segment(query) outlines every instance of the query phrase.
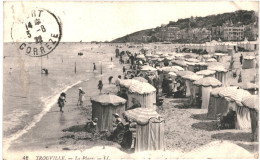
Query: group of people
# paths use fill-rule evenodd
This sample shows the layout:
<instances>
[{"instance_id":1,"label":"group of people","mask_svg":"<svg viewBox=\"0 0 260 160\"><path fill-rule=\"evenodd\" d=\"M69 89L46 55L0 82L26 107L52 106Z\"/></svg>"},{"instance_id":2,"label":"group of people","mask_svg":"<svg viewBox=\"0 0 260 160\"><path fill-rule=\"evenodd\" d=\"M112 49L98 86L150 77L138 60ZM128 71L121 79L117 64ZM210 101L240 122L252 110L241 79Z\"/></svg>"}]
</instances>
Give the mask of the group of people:
<instances>
[{"instance_id":1,"label":"group of people","mask_svg":"<svg viewBox=\"0 0 260 160\"><path fill-rule=\"evenodd\" d=\"M66 93L62 92L59 97L58 100L58 102L57 102L59 109L60 107L60 112L64 113L62 112L64 112L63 109L65 107L66 97ZM81 87L79 87L79 96L77 104L77 106L83 106L84 96L85 92L83 91Z\"/></svg>"},{"instance_id":2,"label":"group of people","mask_svg":"<svg viewBox=\"0 0 260 160\"><path fill-rule=\"evenodd\" d=\"M120 144L123 149L130 149L132 145L133 135L132 131L133 133L135 130L136 124L134 123L130 120L124 115L123 115L125 122L125 123L123 122L118 113L114 113L113 115L115 119L115 120L112 125L113 126L113 130L110 135L109 135L107 139L109 140L117 143ZM131 127L131 131L130 129Z\"/></svg>"}]
</instances>

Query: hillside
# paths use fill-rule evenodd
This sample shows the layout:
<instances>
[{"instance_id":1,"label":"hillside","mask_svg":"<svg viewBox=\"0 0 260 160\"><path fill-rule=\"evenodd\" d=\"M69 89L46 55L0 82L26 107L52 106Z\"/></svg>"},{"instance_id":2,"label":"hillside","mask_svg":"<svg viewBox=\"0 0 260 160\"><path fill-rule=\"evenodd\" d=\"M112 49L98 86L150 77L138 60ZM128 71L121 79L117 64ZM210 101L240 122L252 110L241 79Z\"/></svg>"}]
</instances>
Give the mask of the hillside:
<instances>
[{"instance_id":1,"label":"hillside","mask_svg":"<svg viewBox=\"0 0 260 160\"><path fill-rule=\"evenodd\" d=\"M257 15L254 11L238 10L240 11L233 12L214 15L210 15L205 17L193 17L182 19L178 19L175 23L174 21L170 21L166 26L167 27L177 27L181 29L196 28L205 28L211 31L211 27L220 26L227 22L231 22L235 25L246 25L255 23L258 19ZM131 34L118 38L110 42L116 42L114 43L123 42L144 42L142 38L144 36L153 36L153 39L152 41L159 41L154 37L155 34L156 36L156 32L158 33L161 27L157 27L153 32L153 29L149 29L135 32ZM182 41L181 39L178 41Z\"/></svg>"},{"instance_id":2,"label":"hillside","mask_svg":"<svg viewBox=\"0 0 260 160\"><path fill-rule=\"evenodd\" d=\"M131 34L118 38L110 42L117 43L132 42L142 42L139 40L141 40L143 36L145 36L149 35L152 30L153 29L146 29L148 30L143 30L135 32Z\"/></svg>"}]
</instances>

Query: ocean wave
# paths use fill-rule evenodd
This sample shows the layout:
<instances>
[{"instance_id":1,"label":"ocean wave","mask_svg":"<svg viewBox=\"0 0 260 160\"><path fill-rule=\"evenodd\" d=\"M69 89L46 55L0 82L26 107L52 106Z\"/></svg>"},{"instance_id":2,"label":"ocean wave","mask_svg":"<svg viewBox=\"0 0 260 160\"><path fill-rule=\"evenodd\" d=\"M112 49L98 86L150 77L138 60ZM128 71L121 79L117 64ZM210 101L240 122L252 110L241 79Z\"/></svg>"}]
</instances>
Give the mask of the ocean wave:
<instances>
[{"instance_id":1,"label":"ocean wave","mask_svg":"<svg viewBox=\"0 0 260 160\"><path fill-rule=\"evenodd\" d=\"M44 104L40 104L43 106L43 110L38 114L34 116L33 121L24 128L21 130L17 132L9 137L3 139L3 150L6 151L7 151L10 146L12 142L20 137L24 134L26 133L37 124L48 111L57 103L57 99L59 98L61 92L65 92L69 89L78 84L82 82L81 80L79 81L77 81L77 82L67 86L60 90L55 92L53 95L44 98L42 97L41 99L43 103ZM26 114L25 112L24 114Z\"/></svg>"}]
</instances>

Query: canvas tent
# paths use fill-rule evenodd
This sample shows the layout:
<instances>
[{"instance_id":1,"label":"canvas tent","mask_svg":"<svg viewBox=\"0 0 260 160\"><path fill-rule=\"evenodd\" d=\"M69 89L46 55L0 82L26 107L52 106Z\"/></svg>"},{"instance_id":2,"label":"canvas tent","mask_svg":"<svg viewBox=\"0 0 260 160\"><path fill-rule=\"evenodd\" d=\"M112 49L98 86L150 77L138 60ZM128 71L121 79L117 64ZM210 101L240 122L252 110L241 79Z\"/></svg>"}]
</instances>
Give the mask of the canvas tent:
<instances>
[{"instance_id":1,"label":"canvas tent","mask_svg":"<svg viewBox=\"0 0 260 160\"><path fill-rule=\"evenodd\" d=\"M196 74L189 74L184 76L181 78L185 79L186 89L186 93L187 97L189 94L190 98L190 103L191 105L195 103L194 101L196 100L196 93L198 93L198 86L193 85L193 83L191 83L202 78L204 77L202 76L200 76Z\"/></svg>"},{"instance_id":2,"label":"canvas tent","mask_svg":"<svg viewBox=\"0 0 260 160\"><path fill-rule=\"evenodd\" d=\"M244 59L242 69L246 69L255 68L256 64L256 58L253 56L245 56Z\"/></svg>"},{"instance_id":3,"label":"canvas tent","mask_svg":"<svg viewBox=\"0 0 260 160\"><path fill-rule=\"evenodd\" d=\"M97 126L97 130L99 131L103 131L107 130L108 131L112 131L113 129L112 122L113 124L113 113L118 113L121 118L123 118L122 115L122 114L125 110L125 108L126 100L122 98L115 95L108 95L104 94L96 97L91 98L92 108L92 119L97 118L98 118Z\"/></svg>"},{"instance_id":4,"label":"canvas tent","mask_svg":"<svg viewBox=\"0 0 260 160\"><path fill-rule=\"evenodd\" d=\"M249 129L251 126L250 113L248 108L243 107L242 103L242 99L247 96L248 96L252 95L247 91L242 89L231 88L227 88L225 89L220 91L219 94L220 96L225 98L225 99L228 103L227 109L232 108L232 110L236 112L236 124L235 128L238 129Z\"/></svg>"},{"instance_id":5,"label":"canvas tent","mask_svg":"<svg viewBox=\"0 0 260 160\"><path fill-rule=\"evenodd\" d=\"M142 108L151 108L155 110L157 108L153 105L156 103L156 90L151 84L143 82L140 82L133 85L131 85L129 89L127 94L128 96L128 105L127 103L128 109L130 106L131 108L133 104L132 101L133 98L139 102Z\"/></svg>"},{"instance_id":6,"label":"canvas tent","mask_svg":"<svg viewBox=\"0 0 260 160\"><path fill-rule=\"evenodd\" d=\"M215 77L215 75L216 71L210 70L202 70L195 73L198 75L200 75L206 77Z\"/></svg>"},{"instance_id":7,"label":"canvas tent","mask_svg":"<svg viewBox=\"0 0 260 160\"><path fill-rule=\"evenodd\" d=\"M218 79L222 84L222 86L228 86L227 78L227 74L228 70L227 69L226 70L224 66L220 65L212 65L208 66L208 69L211 70L216 71L215 75L216 79Z\"/></svg>"},{"instance_id":8,"label":"canvas tent","mask_svg":"<svg viewBox=\"0 0 260 160\"><path fill-rule=\"evenodd\" d=\"M194 84L202 87L202 103L201 108L204 109L208 109L209 101L210 97L210 93L213 87L214 88L219 87L223 84L220 81L215 78L211 77L206 77L195 81Z\"/></svg>"},{"instance_id":9,"label":"canvas tent","mask_svg":"<svg viewBox=\"0 0 260 160\"><path fill-rule=\"evenodd\" d=\"M135 109L129 110L124 113L125 116L132 121L137 123L136 130L136 138L135 151L138 152L150 150L163 150L164 148L164 119L160 117L160 115L154 110L153 110L146 108L137 108Z\"/></svg>"}]
</instances>

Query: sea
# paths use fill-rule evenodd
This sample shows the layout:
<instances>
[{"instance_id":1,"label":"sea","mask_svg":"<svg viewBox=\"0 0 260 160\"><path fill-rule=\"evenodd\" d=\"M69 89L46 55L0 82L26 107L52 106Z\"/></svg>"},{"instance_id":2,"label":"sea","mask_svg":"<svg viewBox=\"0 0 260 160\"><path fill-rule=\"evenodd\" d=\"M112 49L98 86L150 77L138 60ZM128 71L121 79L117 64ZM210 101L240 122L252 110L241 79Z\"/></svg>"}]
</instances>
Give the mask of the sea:
<instances>
[{"instance_id":1,"label":"sea","mask_svg":"<svg viewBox=\"0 0 260 160\"><path fill-rule=\"evenodd\" d=\"M115 60L115 47L110 44L71 43L60 43L55 50L50 53L46 56L40 57L29 57L31 56L21 54L18 49L19 45L18 43L4 43L3 72L3 140L13 140L35 125L50 109L53 105L57 105L57 98L60 93L84 81L87 81L91 78L97 78L104 75L115 66L112 60L111 62L111 57ZM49 75L41 74L41 73L42 68L48 69ZM93 63L95 63L97 70L93 73ZM83 56L78 56L78 53L83 53Z\"/></svg>"}]
</instances>

